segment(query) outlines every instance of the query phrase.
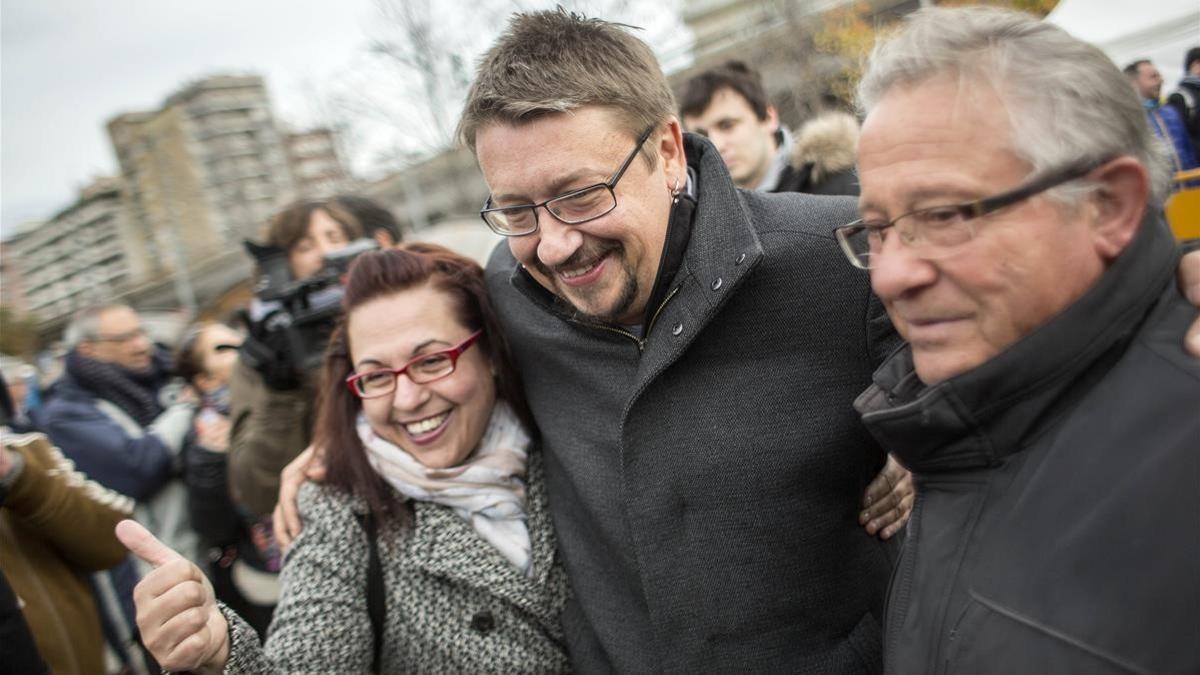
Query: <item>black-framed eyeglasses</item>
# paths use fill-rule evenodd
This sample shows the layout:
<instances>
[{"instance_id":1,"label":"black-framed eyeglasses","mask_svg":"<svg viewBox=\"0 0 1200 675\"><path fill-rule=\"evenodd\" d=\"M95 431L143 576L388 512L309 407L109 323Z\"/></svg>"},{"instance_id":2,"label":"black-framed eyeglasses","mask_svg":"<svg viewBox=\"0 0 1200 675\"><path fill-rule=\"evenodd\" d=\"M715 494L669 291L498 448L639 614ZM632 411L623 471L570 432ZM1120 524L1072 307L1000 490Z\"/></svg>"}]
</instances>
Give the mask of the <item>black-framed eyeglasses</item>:
<instances>
[{"instance_id":1,"label":"black-framed eyeglasses","mask_svg":"<svg viewBox=\"0 0 1200 675\"><path fill-rule=\"evenodd\" d=\"M351 392L361 399L366 399L389 395L396 389L398 378L402 375L407 375L411 381L417 384L425 384L447 377L455 371L457 360L466 351L481 337L484 331L478 330L459 344L447 349L421 355L412 359L399 368L381 368L351 375L346 378L346 383Z\"/></svg>"},{"instance_id":2,"label":"black-framed eyeglasses","mask_svg":"<svg viewBox=\"0 0 1200 675\"><path fill-rule=\"evenodd\" d=\"M617 207L615 187L657 125L651 125L638 138L635 147L608 181L573 190L542 202L512 206L494 207L490 195L479 214L493 232L504 236L520 236L534 233L538 228L537 208L542 207L555 218L568 225L577 225L602 217Z\"/></svg>"},{"instance_id":3,"label":"black-framed eyeglasses","mask_svg":"<svg viewBox=\"0 0 1200 675\"><path fill-rule=\"evenodd\" d=\"M871 269L873 257L878 255L889 229L895 229L901 243L922 259L935 260L949 257L976 235L971 221L1030 198L1067 182L1081 178L1110 160L1098 162L1078 163L1057 171L1050 172L1007 191L987 198L960 204L930 207L903 214L888 222L876 222L863 219L835 228L837 240L851 264L861 269Z\"/></svg>"}]
</instances>

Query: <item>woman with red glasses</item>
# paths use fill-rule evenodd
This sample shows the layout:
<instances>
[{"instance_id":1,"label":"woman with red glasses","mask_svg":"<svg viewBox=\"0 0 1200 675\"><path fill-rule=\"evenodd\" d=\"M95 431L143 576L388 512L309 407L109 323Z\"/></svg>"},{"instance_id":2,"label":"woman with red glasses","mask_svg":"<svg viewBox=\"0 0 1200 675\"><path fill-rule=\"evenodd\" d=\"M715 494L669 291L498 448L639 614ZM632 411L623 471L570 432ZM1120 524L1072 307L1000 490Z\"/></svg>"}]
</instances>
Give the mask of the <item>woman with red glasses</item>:
<instances>
[{"instance_id":1,"label":"woman with red glasses","mask_svg":"<svg viewBox=\"0 0 1200 675\"><path fill-rule=\"evenodd\" d=\"M165 669L206 671L551 672L568 669L559 618L568 593L546 506L541 455L531 441L528 414L477 264L432 244L409 244L403 248L362 254L350 270L344 293L345 320L332 336L325 362L315 445L325 448L326 482L306 484L299 496L305 527L285 556L281 596L265 644L237 614L217 602L199 570L128 520L117 529L129 549L157 568L138 585L135 596L143 641Z\"/></svg>"}]
</instances>

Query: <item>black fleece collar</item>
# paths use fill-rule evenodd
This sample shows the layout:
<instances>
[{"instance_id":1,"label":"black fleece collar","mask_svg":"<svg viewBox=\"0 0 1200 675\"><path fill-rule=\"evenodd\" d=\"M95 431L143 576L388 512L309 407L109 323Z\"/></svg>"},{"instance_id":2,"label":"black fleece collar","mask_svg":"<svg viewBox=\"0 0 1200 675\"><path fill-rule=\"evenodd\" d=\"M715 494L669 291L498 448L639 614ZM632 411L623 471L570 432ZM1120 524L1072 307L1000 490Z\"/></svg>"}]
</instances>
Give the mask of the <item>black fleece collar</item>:
<instances>
[{"instance_id":1,"label":"black fleece collar","mask_svg":"<svg viewBox=\"0 0 1200 675\"><path fill-rule=\"evenodd\" d=\"M651 294L648 299L642 322L642 327L648 327L657 309L667 297L683 261L688 244L691 238L696 206L694 194L697 182L694 170L689 165L688 172L687 188L674 197L669 219L658 271Z\"/></svg>"}]
</instances>

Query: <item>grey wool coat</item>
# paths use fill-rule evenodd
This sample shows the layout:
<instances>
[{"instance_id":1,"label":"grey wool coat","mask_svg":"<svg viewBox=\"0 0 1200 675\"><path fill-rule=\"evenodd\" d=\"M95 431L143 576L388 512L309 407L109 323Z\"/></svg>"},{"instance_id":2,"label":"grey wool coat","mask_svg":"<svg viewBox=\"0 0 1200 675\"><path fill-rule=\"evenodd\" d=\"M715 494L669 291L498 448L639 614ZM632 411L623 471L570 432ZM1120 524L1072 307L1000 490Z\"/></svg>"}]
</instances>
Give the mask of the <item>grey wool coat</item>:
<instances>
[{"instance_id":1,"label":"grey wool coat","mask_svg":"<svg viewBox=\"0 0 1200 675\"><path fill-rule=\"evenodd\" d=\"M430 673L554 673L568 670L559 617L569 592L548 516L540 452L530 452L527 493L534 576L527 580L464 520L447 508L422 501L414 504L415 526L406 531L393 527L381 527L378 536L386 592L386 622L379 672ZM300 491L299 504L305 527L287 554L281 575L282 591L264 648L251 628L229 610L231 649L226 673L301 672L368 672L371 660L373 640L366 599L368 549L366 535L353 514L366 511L364 502L330 487L308 484Z\"/></svg>"},{"instance_id":2,"label":"grey wool coat","mask_svg":"<svg viewBox=\"0 0 1200 675\"><path fill-rule=\"evenodd\" d=\"M574 666L589 672L876 672L881 670L881 613L895 551L856 524L863 492L886 458L851 406L896 340L864 273L851 267L838 250L831 227L856 218L853 199L794 194L759 194L736 190L715 148L703 138L684 136L697 202L690 234L664 303L653 309L643 336L575 316L519 268L506 247L497 248L489 264L486 282L511 344L543 442L551 507L561 550L576 598L563 615Z\"/></svg>"}]
</instances>

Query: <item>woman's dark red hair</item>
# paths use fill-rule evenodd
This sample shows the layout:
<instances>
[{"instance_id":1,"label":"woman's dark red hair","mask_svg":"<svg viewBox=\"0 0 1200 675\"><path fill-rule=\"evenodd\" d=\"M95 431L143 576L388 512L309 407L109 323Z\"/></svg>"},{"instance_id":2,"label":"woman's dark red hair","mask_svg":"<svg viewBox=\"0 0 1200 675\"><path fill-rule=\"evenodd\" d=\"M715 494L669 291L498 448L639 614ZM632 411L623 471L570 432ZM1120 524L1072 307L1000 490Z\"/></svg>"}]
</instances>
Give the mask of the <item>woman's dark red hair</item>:
<instances>
[{"instance_id":1,"label":"woman's dark red hair","mask_svg":"<svg viewBox=\"0 0 1200 675\"><path fill-rule=\"evenodd\" d=\"M452 297L457 320L468 330L484 330L477 346L485 351L496 372L498 397L506 401L533 433L532 421L496 315L486 294L482 270L478 264L443 247L415 241L393 249L365 252L357 258L348 271L343 302L343 315L330 340L324 363L321 398L313 442L324 449L328 484L361 495L372 511L386 517L402 517L395 494L370 465L356 430L356 421L361 409L361 402L343 383L353 370L346 330L347 318L356 308L374 299L428 284Z\"/></svg>"}]
</instances>

